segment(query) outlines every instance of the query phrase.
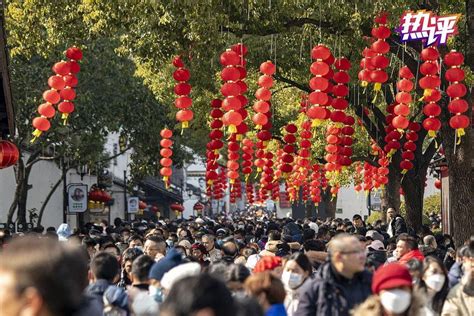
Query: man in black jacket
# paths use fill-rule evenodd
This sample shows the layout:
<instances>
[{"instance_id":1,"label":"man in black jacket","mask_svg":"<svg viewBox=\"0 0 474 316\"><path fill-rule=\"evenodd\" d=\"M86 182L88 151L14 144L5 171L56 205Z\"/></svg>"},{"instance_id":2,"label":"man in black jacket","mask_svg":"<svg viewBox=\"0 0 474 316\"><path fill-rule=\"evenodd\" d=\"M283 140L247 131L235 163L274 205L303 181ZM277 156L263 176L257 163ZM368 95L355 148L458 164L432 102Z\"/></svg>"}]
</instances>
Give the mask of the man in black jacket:
<instances>
[{"instance_id":1,"label":"man in black jacket","mask_svg":"<svg viewBox=\"0 0 474 316\"><path fill-rule=\"evenodd\" d=\"M365 300L371 293L371 274L364 268L366 259L365 249L356 237L346 234L339 234L330 241L328 251L330 260L322 265L319 269L314 279L306 283L301 290L300 302L294 316L333 315L331 316L345 315L349 315L350 310Z\"/></svg>"},{"instance_id":2,"label":"man in black jacket","mask_svg":"<svg viewBox=\"0 0 474 316\"><path fill-rule=\"evenodd\" d=\"M387 209L387 219L388 223L387 232L390 237L398 236L402 233L407 233L407 227L404 218L400 215L398 213L394 208L391 207Z\"/></svg>"}]
</instances>

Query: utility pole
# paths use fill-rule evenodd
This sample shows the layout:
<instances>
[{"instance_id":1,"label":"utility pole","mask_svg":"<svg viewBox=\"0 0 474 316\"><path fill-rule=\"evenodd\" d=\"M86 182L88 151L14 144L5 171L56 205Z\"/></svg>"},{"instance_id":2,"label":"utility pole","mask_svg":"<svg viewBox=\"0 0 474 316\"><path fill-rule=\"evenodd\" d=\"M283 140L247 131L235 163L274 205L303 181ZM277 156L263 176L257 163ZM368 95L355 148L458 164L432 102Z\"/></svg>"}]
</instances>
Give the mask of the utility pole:
<instances>
[{"instance_id":1,"label":"utility pole","mask_svg":"<svg viewBox=\"0 0 474 316\"><path fill-rule=\"evenodd\" d=\"M127 191L127 173L126 168L123 173L124 177L124 217L125 221L128 221L129 219L128 208Z\"/></svg>"}]
</instances>

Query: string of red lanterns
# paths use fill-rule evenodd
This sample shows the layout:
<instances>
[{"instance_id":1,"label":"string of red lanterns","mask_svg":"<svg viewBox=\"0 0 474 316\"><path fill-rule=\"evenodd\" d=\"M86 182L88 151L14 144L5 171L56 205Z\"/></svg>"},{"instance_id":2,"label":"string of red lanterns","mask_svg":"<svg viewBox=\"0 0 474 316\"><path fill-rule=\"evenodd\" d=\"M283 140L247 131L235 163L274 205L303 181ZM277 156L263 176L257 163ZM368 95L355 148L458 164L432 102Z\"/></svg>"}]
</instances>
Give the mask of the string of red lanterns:
<instances>
[{"instance_id":1,"label":"string of red lanterns","mask_svg":"<svg viewBox=\"0 0 474 316\"><path fill-rule=\"evenodd\" d=\"M189 122L193 119L194 115L193 111L189 109L192 105L192 100L189 96L191 92L192 87L188 82L191 76L190 72L185 66L180 56L176 56L171 63L177 68L173 73L173 77L177 83L174 88L174 93L178 96L175 100L175 106L179 109L176 114L176 118L181 124L182 130L189 128Z\"/></svg>"},{"instance_id":2,"label":"string of red lanterns","mask_svg":"<svg viewBox=\"0 0 474 316\"><path fill-rule=\"evenodd\" d=\"M174 142L170 139L174 133L169 129L165 128L161 130L160 135L162 138L160 142L161 149L159 154L163 157L160 160L161 170L160 168L160 173L163 178L163 182L165 183L165 187L168 188L169 186L169 179L172 174L172 161L171 157L173 153L171 147Z\"/></svg>"}]
</instances>

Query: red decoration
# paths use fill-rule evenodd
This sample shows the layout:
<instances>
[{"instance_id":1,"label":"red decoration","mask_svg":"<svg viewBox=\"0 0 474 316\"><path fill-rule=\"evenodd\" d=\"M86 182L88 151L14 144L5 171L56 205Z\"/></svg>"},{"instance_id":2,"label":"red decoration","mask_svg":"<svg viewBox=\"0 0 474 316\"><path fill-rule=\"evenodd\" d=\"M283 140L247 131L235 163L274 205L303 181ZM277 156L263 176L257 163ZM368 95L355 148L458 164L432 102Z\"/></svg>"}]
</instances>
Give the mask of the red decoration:
<instances>
[{"instance_id":1,"label":"red decoration","mask_svg":"<svg viewBox=\"0 0 474 316\"><path fill-rule=\"evenodd\" d=\"M160 161L161 166L160 173L163 178L163 182L165 183L165 187L168 188L169 186L169 179L172 174L172 160L169 158L172 156L172 152L171 147L173 143L170 139L174 133L169 129L165 128L160 131L160 135L162 138L159 145L163 148L160 151L161 156L164 157Z\"/></svg>"},{"instance_id":2,"label":"red decoration","mask_svg":"<svg viewBox=\"0 0 474 316\"><path fill-rule=\"evenodd\" d=\"M3 169L11 166L16 164L19 158L19 153L18 149L15 144L5 140L0 140L0 169Z\"/></svg>"},{"instance_id":3,"label":"red decoration","mask_svg":"<svg viewBox=\"0 0 474 316\"><path fill-rule=\"evenodd\" d=\"M189 122L193 119L194 115L190 108L192 104L192 99L188 96L191 92L192 87L188 82L191 76L190 72L185 66L180 56L175 56L172 62L177 69L173 72L173 77L178 83L175 85L174 90L175 94L178 96L175 101L175 106L180 110L176 113L176 117L177 121L181 122L181 126L182 130L189 127Z\"/></svg>"},{"instance_id":4,"label":"red decoration","mask_svg":"<svg viewBox=\"0 0 474 316\"><path fill-rule=\"evenodd\" d=\"M453 114L449 121L450 127L456 130L457 144L460 144L461 139L465 134L465 129L470 125L470 120L468 116L461 114L467 111L469 106L466 100L462 99L467 91L466 86L459 81L464 81L465 75L464 71L461 67L465 58L460 52L452 51L445 55L444 60L445 64L452 67L446 71L445 76L446 80L450 83L446 91L447 94L450 98L450 102L447 109Z\"/></svg>"},{"instance_id":5,"label":"red decoration","mask_svg":"<svg viewBox=\"0 0 474 316\"><path fill-rule=\"evenodd\" d=\"M423 49L420 54L420 58L425 62L420 67L420 72L422 68L426 75L419 80L419 86L424 89L423 100L426 103L423 109L424 113L429 117L424 120L422 125L427 130L430 137L435 137L437 132L441 126L441 122L437 117L441 112L439 107L435 102L439 100L435 96L440 93L438 89L442 81L438 77L439 68L437 61L439 54L436 47L432 46ZM429 71L430 68L436 69L436 71Z\"/></svg>"}]
</instances>

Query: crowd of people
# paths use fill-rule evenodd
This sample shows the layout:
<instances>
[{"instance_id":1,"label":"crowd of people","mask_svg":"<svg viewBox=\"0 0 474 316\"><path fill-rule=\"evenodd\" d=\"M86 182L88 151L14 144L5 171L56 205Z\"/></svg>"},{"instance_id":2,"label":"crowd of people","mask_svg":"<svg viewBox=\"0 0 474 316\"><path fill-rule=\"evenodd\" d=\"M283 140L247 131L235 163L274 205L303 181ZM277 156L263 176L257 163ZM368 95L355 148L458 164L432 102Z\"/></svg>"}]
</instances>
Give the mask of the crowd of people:
<instances>
[{"instance_id":1,"label":"crowd of people","mask_svg":"<svg viewBox=\"0 0 474 316\"><path fill-rule=\"evenodd\" d=\"M273 316L354 315L358 316L387 315L474 315L474 236L468 241L458 241L458 248L449 235L431 231L432 227L426 227L420 232L412 231L394 208L387 209L387 222L378 221L369 226L359 214L350 219L279 219L242 212L231 216L195 217L189 219L124 222L117 218L112 226L105 221L87 224L81 229L71 230L67 224L61 224L58 229L36 230L23 236L12 234L0 229L0 316L30 315L35 316L153 315L172 316L235 316Z\"/></svg>"}]
</instances>

